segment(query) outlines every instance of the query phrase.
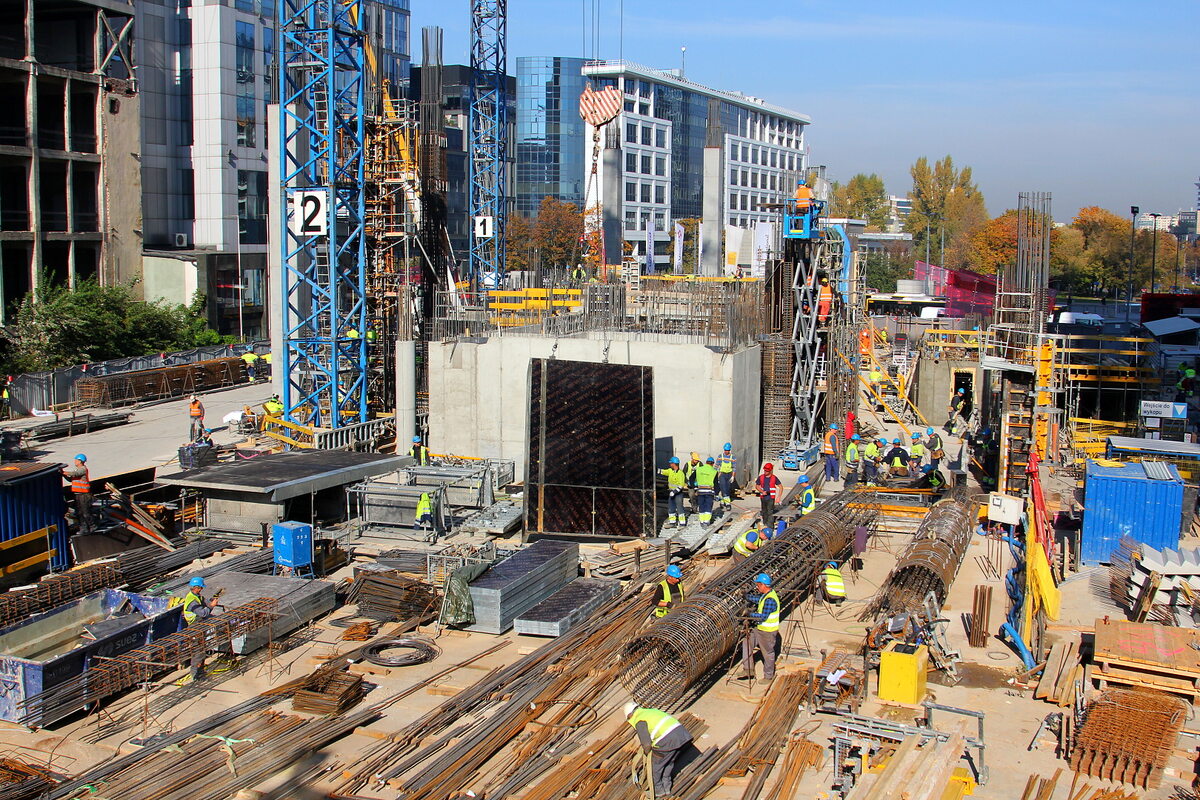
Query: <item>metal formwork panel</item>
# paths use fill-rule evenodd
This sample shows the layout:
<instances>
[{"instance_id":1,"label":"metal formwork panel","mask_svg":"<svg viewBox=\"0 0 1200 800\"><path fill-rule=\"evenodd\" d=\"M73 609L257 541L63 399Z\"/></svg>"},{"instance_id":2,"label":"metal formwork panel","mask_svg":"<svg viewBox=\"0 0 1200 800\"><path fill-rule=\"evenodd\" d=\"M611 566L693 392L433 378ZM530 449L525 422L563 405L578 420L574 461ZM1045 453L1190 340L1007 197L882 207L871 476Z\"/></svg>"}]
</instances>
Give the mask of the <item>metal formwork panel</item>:
<instances>
[{"instance_id":1,"label":"metal formwork panel","mask_svg":"<svg viewBox=\"0 0 1200 800\"><path fill-rule=\"evenodd\" d=\"M530 368L530 402L526 480L526 532L608 537L645 537L654 535L655 497L652 369L648 367L534 359Z\"/></svg>"}]
</instances>

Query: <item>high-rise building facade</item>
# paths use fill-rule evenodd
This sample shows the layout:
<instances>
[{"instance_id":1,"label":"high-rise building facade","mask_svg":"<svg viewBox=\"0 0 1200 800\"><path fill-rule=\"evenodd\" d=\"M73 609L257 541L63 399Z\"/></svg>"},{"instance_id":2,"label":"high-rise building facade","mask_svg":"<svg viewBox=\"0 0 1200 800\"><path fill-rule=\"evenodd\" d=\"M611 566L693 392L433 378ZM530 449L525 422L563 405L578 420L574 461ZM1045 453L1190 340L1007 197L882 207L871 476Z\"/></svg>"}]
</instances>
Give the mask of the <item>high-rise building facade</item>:
<instances>
[{"instance_id":1,"label":"high-rise building facade","mask_svg":"<svg viewBox=\"0 0 1200 800\"><path fill-rule=\"evenodd\" d=\"M584 202L586 162L585 124L579 115L579 99L585 85L582 69L586 62L583 58L559 57L523 57L517 59L517 84L514 195L516 212L526 216L535 216L544 197L550 197L582 207Z\"/></svg>"},{"instance_id":2,"label":"high-rise building facade","mask_svg":"<svg viewBox=\"0 0 1200 800\"><path fill-rule=\"evenodd\" d=\"M812 122L808 116L739 93L716 90L687 80L674 71L662 71L622 61L587 62L582 71L595 88L616 87L624 104L616 120L606 126L606 150L620 149L619 159L599 159L597 185L620 183L616 198L604 197L610 207L614 201L620 206L618 216L626 248L644 262L648 241L653 241L655 268L666 269L670 262L673 221L708 217L706 225L719 231L727 227L750 228L779 219L778 204L791 195L798 177L806 167L805 128ZM706 162L706 145L720 156ZM587 152L588 170L594 154ZM616 210L605 208L606 218ZM710 195L706 214L705 194Z\"/></svg>"}]
</instances>

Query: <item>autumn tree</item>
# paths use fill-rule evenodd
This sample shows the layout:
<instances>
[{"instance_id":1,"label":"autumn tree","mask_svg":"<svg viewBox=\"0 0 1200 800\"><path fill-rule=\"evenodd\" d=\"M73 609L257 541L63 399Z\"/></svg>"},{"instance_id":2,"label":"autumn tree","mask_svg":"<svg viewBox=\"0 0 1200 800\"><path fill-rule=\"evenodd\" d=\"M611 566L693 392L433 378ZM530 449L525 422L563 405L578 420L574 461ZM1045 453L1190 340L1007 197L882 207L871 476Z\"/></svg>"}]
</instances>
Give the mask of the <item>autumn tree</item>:
<instances>
[{"instance_id":1,"label":"autumn tree","mask_svg":"<svg viewBox=\"0 0 1200 800\"><path fill-rule=\"evenodd\" d=\"M534 239L541 256L541 264L548 267L569 269L581 261L581 244L584 233L584 216L579 207L572 203L560 201L552 197L545 197L541 203L534 227Z\"/></svg>"},{"instance_id":2,"label":"autumn tree","mask_svg":"<svg viewBox=\"0 0 1200 800\"><path fill-rule=\"evenodd\" d=\"M967 268L984 274L995 275L1004 267L1016 263L1018 228L1018 211L1010 209L986 222L966 237L968 259Z\"/></svg>"},{"instance_id":3,"label":"autumn tree","mask_svg":"<svg viewBox=\"0 0 1200 800\"><path fill-rule=\"evenodd\" d=\"M866 220L868 230L877 231L882 230L887 224L890 206L883 179L876 174L855 174L845 185L835 182L831 188L829 216Z\"/></svg>"},{"instance_id":4,"label":"autumn tree","mask_svg":"<svg viewBox=\"0 0 1200 800\"><path fill-rule=\"evenodd\" d=\"M535 227L530 219L519 214L514 214L509 217L506 226L506 249L507 257L506 270L512 272L532 269L537 264L533 232Z\"/></svg>"},{"instance_id":5,"label":"autumn tree","mask_svg":"<svg viewBox=\"0 0 1200 800\"><path fill-rule=\"evenodd\" d=\"M947 155L931 167L926 157L920 157L910 169L914 187L909 195L912 202L912 210L905 220L905 230L913 234L914 252L921 258L928 244L931 259L946 266L965 267L969 259L968 237L988 221L984 198L973 181L970 167L956 168L951 157Z\"/></svg>"}]
</instances>

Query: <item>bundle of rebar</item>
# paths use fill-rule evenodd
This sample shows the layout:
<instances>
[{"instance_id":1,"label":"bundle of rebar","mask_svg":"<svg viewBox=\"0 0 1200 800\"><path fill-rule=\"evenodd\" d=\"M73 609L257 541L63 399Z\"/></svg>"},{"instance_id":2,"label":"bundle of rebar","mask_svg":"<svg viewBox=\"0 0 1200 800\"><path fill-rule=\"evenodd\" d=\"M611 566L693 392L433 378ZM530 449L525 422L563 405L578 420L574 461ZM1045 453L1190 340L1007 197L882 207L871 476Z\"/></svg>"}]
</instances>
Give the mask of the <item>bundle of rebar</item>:
<instances>
[{"instance_id":1,"label":"bundle of rebar","mask_svg":"<svg viewBox=\"0 0 1200 800\"><path fill-rule=\"evenodd\" d=\"M324 715L341 713L357 704L362 698L364 693L363 678L359 675L353 675L345 671L333 671L325 672L317 671L302 689L297 690L293 697L293 710L301 712Z\"/></svg>"},{"instance_id":2,"label":"bundle of rebar","mask_svg":"<svg viewBox=\"0 0 1200 800\"><path fill-rule=\"evenodd\" d=\"M106 561L87 565L67 572L49 576L28 589L17 589L0 594L0 628L25 619L30 615L56 607L103 588L113 588L124 585L136 589L196 559L207 557L231 545L228 541L216 539L197 540L170 552L153 545L121 553Z\"/></svg>"},{"instance_id":3,"label":"bundle of rebar","mask_svg":"<svg viewBox=\"0 0 1200 800\"><path fill-rule=\"evenodd\" d=\"M436 606L436 593L429 585L393 572L370 572L355 582L358 586L357 599L359 615L382 621L397 621L426 613Z\"/></svg>"},{"instance_id":4,"label":"bundle of rebar","mask_svg":"<svg viewBox=\"0 0 1200 800\"><path fill-rule=\"evenodd\" d=\"M815 589L827 561L841 559L849 550L856 526L871 524L878 512L862 495L844 491L823 502L817 510L794 521L779 537L718 577L625 646L620 663L621 682L640 703L658 708L674 708L701 677L714 668L745 635L743 624L748 608L747 595L757 574L766 572L785 609Z\"/></svg>"},{"instance_id":5,"label":"bundle of rebar","mask_svg":"<svg viewBox=\"0 0 1200 800\"><path fill-rule=\"evenodd\" d=\"M813 686L813 675L811 671L788 673L780 676L771 686L751 721L749 728L738 740L738 761L726 771L726 776L741 777L753 771L751 779L743 793L743 800L755 800L761 792L786 742L796 717L807 702Z\"/></svg>"},{"instance_id":6,"label":"bundle of rebar","mask_svg":"<svg viewBox=\"0 0 1200 800\"><path fill-rule=\"evenodd\" d=\"M960 568L971 540L977 504L961 489L932 506L918 527L913 540L904 551L893 569L859 619L864 620L923 608L925 598L932 592L939 610Z\"/></svg>"},{"instance_id":7,"label":"bundle of rebar","mask_svg":"<svg viewBox=\"0 0 1200 800\"><path fill-rule=\"evenodd\" d=\"M229 386L246 381L245 367L240 357L227 357L174 366L164 367L79 379L75 385L76 398L83 406L113 406L180 396L206 390Z\"/></svg>"},{"instance_id":8,"label":"bundle of rebar","mask_svg":"<svg viewBox=\"0 0 1200 800\"><path fill-rule=\"evenodd\" d=\"M1163 770L1174 750L1178 735L1188 715L1188 705L1182 700L1160 692L1122 689L1106 691L1089 706L1070 758L1070 769L1096 778L1135 785L1147 789L1156 788L1161 782Z\"/></svg>"},{"instance_id":9,"label":"bundle of rebar","mask_svg":"<svg viewBox=\"0 0 1200 800\"><path fill-rule=\"evenodd\" d=\"M46 768L12 758L0 758L0 800L32 800L57 784L62 778Z\"/></svg>"},{"instance_id":10,"label":"bundle of rebar","mask_svg":"<svg viewBox=\"0 0 1200 800\"><path fill-rule=\"evenodd\" d=\"M79 679L56 685L28 697L21 704L22 712L21 723L31 726L44 726L104 698L148 680L154 675L186 663L220 645L228 645L233 638L255 632L270 625L276 614L277 600L269 598L261 598L189 625L183 630L164 637L144 646L92 665Z\"/></svg>"},{"instance_id":11,"label":"bundle of rebar","mask_svg":"<svg viewBox=\"0 0 1200 800\"><path fill-rule=\"evenodd\" d=\"M968 641L970 646L978 648L986 646L990 635L990 613L992 598L992 587L986 584L976 586L974 591L972 611L969 617L968 628Z\"/></svg>"}]
</instances>

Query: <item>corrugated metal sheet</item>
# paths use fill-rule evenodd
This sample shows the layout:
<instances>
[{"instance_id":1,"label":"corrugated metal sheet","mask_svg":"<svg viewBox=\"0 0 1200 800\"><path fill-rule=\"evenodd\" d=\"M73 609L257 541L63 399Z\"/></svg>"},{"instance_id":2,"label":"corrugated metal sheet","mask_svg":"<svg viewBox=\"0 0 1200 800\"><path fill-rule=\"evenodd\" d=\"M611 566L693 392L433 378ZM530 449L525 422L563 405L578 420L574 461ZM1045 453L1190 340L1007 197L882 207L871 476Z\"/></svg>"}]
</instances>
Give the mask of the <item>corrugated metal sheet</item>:
<instances>
[{"instance_id":1,"label":"corrugated metal sheet","mask_svg":"<svg viewBox=\"0 0 1200 800\"><path fill-rule=\"evenodd\" d=\"M1117 466L1103 466L1090 459L1087 463L1083 522L1080 558L1084 564L1108 563L1122 536L1126 536L1160 549L1178 547L1184 495L1184 485L1173 464L1163 464L1169 473L1166 479L1155 479L1147 475L1146 464L1133 462Z\"/></svg>"},{"instance_id":2,"label":"corrugated metal sheet","mask_svg":"<svg viewBox=\"0 0 1200 800\"><path fill-rule=\"evenodd\" d=\"M7 464L0 466L0 541L7 541L53 525L57 526L57 531L51 540L51 545L57 552L51 563L55 571L69 567L69 539L64 518L65 506L60 465L42 462Z\"/></svg>"},{"instance_id":3,"label":"corrugated metal sheet","mask_svg":"<svg viewBox=\"0 0 1200 800\"><path fill-rule=\"evenodd\" d=\"M1151 461L1143 461L1141 463L1148 478L1154 480L1172 480L1177 477L1165 462Z\"/></svg>"}]
</instances>

